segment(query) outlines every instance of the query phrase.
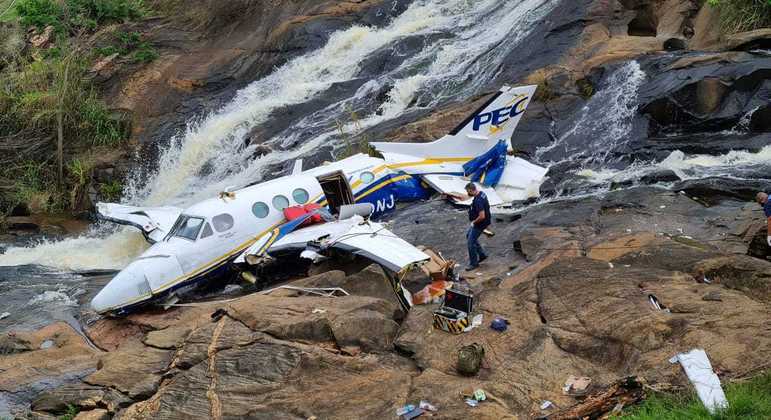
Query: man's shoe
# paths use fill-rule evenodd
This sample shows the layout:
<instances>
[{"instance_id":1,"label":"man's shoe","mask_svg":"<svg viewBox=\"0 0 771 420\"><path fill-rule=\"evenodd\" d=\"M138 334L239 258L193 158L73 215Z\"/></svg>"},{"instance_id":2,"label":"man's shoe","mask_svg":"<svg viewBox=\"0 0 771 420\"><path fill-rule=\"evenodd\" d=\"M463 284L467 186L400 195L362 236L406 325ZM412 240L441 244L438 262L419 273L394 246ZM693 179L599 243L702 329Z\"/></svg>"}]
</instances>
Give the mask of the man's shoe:
<instances>
[{"instance_id":1,"label":"man's shoe","mask_svg":"<svg viewBox=\"0 0 771 420\"><path fill-rule=\"evenodd\" d=\"M465 271L472 271L477 269L480 267L477 265L473 266L469 266L465 268Z\"/></svg>"},{"instance_id":2,"label":"man's shoe","mask_svg":"<svg viewBox=\"0 0 771 420\"><path fill-rule=\"evenodd\" d=\"M484 256L480 256L479 261L480 263L486 260L489 257L486 255L482 255Z\"/></svg>"}]
</instances>

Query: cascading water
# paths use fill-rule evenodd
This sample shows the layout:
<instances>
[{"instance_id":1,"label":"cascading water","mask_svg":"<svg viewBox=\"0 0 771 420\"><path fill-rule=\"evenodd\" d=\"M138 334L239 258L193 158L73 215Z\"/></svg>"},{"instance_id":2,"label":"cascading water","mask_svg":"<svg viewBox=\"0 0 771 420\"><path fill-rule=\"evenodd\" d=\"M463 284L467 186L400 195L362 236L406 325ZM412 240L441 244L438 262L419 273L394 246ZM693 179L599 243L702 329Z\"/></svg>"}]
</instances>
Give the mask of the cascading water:
<instances>
[{"instance_id":1,"label":"cascading water","mask_svg":"<svg viewBox=\"0 0 771 420\"><path fill-rule=\"evenodd\" d=\"M638 61L630 61L620 66L606 78L601 89L583 106L564 131L550 145L537 149L534 155L536 161L545 166L568 164L574 166L557 187L554 195L543 199L541 203L564 199L579 198L608 191L611 183L635 182L645 175L664 170L671 170L682 180L716 177L743 179L753 179L771 167L771 145L755 152L736 150L720 155L688 155L679 150L675 150L662 160L628 161L626 153L628 144L635 140L632 132L634 120L638 113L638 91L647 78ZM716 134L726 137L746 135L749 130L750 120L757 106L740 118L733 128Z\"/></svg>"},{"instance_id":2,"label":"cascading water","mask_svg":"<svg viewBox=\"0 0 771 420\"><path fill-rule=\"evenodd\" d=\"M421 108L432 108L448 100L461 101L475 95L498 74L501 62L529 32L534 24L559 4L559 0L526 0L502 7L498 0L423 0L412 3L404 12L382 28L355 26L333 33L324 47L294 59L238 92L231 102L219 110L189 124L185 133L173 139L160 156L157 172L150 174L138 173L137 177L148 181L129 184L139 186L126 192L123 203L145 206L172 205L183 207L214 195L228 186L242 186L260 180L271 165L311 154L321 146L338 145L340 140L339 132L364 129ZM0 258L0 265L37 264L72 270L122 267L145 248L143 237L129 228L106 234L98 228L87 235L58 242L45 242L29 248L10 248ZM246 135L255 127L269 120L274 112L285 107L304 103L321 96L332 86L344 83L358 83L358 87L350 96L318 110L291 124L289 128L264 142L274 151L254 159L254 146L244 146ZM361 65L370 57L393 47L409 37L424 37L423 48L406 58L393 70L360 78ZM343 119L352 110L372 110L360 120L339 126L338 120ZM378 104L372 92L387 88L387 101Z\"/></svg>"}]
</instances>

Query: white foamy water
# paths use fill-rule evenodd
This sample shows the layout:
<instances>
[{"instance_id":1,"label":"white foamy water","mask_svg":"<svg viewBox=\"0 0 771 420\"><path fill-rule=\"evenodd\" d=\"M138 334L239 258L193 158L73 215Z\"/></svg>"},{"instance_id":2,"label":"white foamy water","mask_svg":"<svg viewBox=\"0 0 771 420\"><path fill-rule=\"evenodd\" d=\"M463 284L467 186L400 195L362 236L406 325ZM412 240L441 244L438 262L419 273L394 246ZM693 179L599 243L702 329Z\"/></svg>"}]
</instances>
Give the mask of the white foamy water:
<instances>
[{"instance_id":1,"label":"white foamy water","mask_svg":"<svg viewBox=\"0 0 771 420\"><path fill-rule=\"evenodd\" d=\"M237 93L230 103L217 111L189 123L184 133L172 139L159 158L158 170L151 174L139 172L128 185L140 187L128 189L123 203L144 206L171 205L183 207L212 196L228 186L241 186L261 180L267 167L314 153L322 146L335 146L340 141L338 121L343 121L343 132L350 134L401 115L418 107L431 108L447 100L461 100L471 97L497 75L502 60L531 31L534 24L559 4L559 0L527 0L506 3L495 0L418 0L382 28L355 26L333 33L324 47L291 60L266 77L256 81ZM0 257L0 265L39 264L73 270L101 268L121 268L146 247L140 234L126 228L107 234L101 227L87 235L58 242L47 242L31 248L12 248ZM275 111L316 98L335 84L355 80L367 58L394 46L407 37L425 37L425 47L405 59L396 69L372 77L353 95L295 121L291 128L264 142L275 151L260 158L253 159L253 147L244 147L245 136L255 127L267 121ZM357 121L348 121L349 114L360 109L375 109ZM382 104L375 103L375 92L388 88L387 101Z\"/></svg>"},{"instance_id":2,"label":"white foamy water","mask_svg":"<svg viewBox=\"0 0 771 420\"><path fill-rule=\"evenodd\" d=\"M32 298L28 303L28 305L32 305L50 303L55 302L65 306L77 306L77 302L65 293L62 291L46 291Z\"/></svg>"},{"instance_id":3,"label":"white foamy water","mask_svg":"<svg viewBox=\"0 0 771 420\"><path fill-rule=\"evenodd\" d=\"M606 87L596 93L579 112L579 117L572 127L550 145L537 150L535 156L538 161L549 161L552 154L556 153L560 156L567 156L564 160L574 160L586 163L604 164L611 153L628 140L632 125L632 118L637 111L638 89L645 80L645 75L637 61L629 61L613 72L606 82Z\"/></svg>"},{"instance_id":4,"label":"white foamy water","mask_svg":"<svg viewBox=\"0 0 771 420\"><path fill-rule=\"evenodd\" d=\"M702 154L688 155L678 150L672 152L662 162L638 163L621 170L605 169L598 170L584 169L575 173L596 184L602 184L613 181L637 180L643 176L662 170L672 170L682 180L716 177L741 178L743 173L753 178L756 174L765 172L771 174L771 144L756 152L737 150L721 155L708 155Z\"/></svg>"}]
</instances>

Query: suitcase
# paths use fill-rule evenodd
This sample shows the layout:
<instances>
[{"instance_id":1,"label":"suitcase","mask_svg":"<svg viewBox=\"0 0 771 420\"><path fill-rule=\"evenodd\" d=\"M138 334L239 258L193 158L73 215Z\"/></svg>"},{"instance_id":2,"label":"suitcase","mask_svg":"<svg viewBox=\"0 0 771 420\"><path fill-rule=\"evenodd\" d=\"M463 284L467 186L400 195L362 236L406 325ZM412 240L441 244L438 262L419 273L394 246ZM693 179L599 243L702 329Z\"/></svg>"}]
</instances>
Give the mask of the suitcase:
<instances>
[{"instance_id":1,"label":"suitcase","mask_svg":"<svg viewBox=\"0 0 771 420\"><path fill-rule=\"evenodd\" d=\"M473 309L473 295L454 289L447 289L445 293L444 301L440 307L433 312L433 324L434 328L455 334L460 334L470 325L470 316Z\"/></svg>"}]
</instances>

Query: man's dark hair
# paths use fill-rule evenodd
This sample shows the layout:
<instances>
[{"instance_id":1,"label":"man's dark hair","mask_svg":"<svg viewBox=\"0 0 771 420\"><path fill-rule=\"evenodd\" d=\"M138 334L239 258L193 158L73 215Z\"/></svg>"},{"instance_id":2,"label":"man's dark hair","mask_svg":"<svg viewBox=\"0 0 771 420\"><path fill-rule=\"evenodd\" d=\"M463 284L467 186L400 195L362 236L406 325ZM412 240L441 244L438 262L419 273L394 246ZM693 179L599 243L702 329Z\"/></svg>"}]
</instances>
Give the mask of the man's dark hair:
<instances>
[{"instance_id":1,"label":"man's dark hair","mask_svg":"<svg viewBox=\"0 0 771 420\"><path fill-rule=\"evenodd\" d=\"M468 182L470 183L466 184L465 189L468 191L476 191L476 185L472 182Z\"/></svg>"}]
</instances>

